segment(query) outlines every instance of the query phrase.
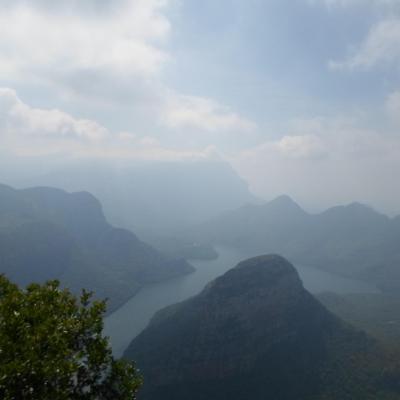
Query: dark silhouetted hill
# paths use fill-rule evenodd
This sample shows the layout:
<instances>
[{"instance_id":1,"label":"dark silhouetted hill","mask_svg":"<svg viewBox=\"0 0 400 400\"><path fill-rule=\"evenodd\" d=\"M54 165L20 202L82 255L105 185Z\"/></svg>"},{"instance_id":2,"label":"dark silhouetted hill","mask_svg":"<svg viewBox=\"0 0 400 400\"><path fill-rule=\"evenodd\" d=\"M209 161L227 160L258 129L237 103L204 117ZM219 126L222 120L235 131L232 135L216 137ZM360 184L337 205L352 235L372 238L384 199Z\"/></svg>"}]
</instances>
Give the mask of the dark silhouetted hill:
<instances>
[{"instance_id":1,"label":"dark silhouetted hill","mask_svg":"<svg viewBox=\"0 0 400 400\"><path fill-rule=\"evenodd\" d=\"M145 378L145 385L138 399L146 400L161 399L172 400L263 400L267 399L282 400L339 400L392 399L399 398L391 376L383 373L387 361L374 341L343 322L324 308L314 297L305 290L294 267L285 258L275 255L254 258L241 262L234 268L208 285L200 294L184 302L163 309L154 316L150 324L131 344L125 353L126 358L135 359Z\"/></svg>"}]
</instances>

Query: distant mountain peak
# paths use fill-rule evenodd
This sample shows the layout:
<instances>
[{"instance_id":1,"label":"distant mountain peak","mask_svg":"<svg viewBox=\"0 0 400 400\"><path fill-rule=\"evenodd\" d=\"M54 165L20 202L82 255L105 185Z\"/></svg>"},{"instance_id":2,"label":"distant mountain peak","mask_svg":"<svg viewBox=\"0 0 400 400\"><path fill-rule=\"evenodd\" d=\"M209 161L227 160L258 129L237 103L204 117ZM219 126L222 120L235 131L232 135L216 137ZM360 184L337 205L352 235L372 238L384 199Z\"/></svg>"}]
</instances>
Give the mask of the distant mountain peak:
<instances>
[{"instance_id":1,"label":"distant mountain peak","mask_svg":"<svg viewBox=\"0 0 400 400\"><path fill-rule=\"evenodd\" d=\"M287 194L283 194L274 198L272 201L283 202L294 204L296 204L294 200L288 195Z\"/></svg>"},{"instance_id":2,"label":"distant mountain peak","mask_svg":"<svg viewBox=\"0 0 400 400\"><path fill-rule=\"evenodd\" d=\"M364 203L356 201L354 201L344 206L344 208L348 209L359 210L363 210L376 213L376 211L370 206Z\"/></svg>"},{"instance_id":3,"label":"distant mountain peak","mask_svg":"<svg viewBox=\"0 0 400 400\"><path fill-rule=\"evenodd\" d=\"M264 208L267 208L275 213L286 213L307 214L290 196L286 195L280 195L274 199L264 205Z\"/></svg>"},{"instance_id":4,"label":"distant mountain peak","mask_svg":"<svg viewBox=\"0 0 400 400\"><path fill-rule=\"evenodd\" d=\"M301 208L289 195L284 194L275 198L268 203L266 203L270 205L273 204L289 207L292 207Z\"/></svg>"},{"instance_id":5,"label":"distant mountain peak","mask_svg":"<svg viewBox=\"0 0 400 400\"><path fill-rule=\"evenodd\" d=\"M370 206L364 203L356 201L354 201L346 204L334 206L330 208L329 208L325 211L328 211L332 209L336 209L355 210L359 209L371 211L375 212L375 210Z\"/></svg>"},{"instance_id":6,"label":"distant mountain peak","mask_svg":"<svg viewBox=\"0 0 400 400\"><path fill-rule=\"evenodd\" d=\"M367 204L359 202L352 202L346 206L345 205L346 209L354 211L364 215L371 215L388 220L390 219L388 216L378 211L371 206Z\"/></svg>"},{"instance_id":7,"label":"distant mountain peak","mask_svg":"<svg viewBox=\"0 0 400 400\"><path fill-rule=\"evenodd\" d=\"M352 202L345 205L335 206L325 211L320 215L331 216L349 218L360 218L366 220L373 218L378 220L387 221L391 218L377 211L369 205L359 202Z\"/></svg>"}]
</instances>

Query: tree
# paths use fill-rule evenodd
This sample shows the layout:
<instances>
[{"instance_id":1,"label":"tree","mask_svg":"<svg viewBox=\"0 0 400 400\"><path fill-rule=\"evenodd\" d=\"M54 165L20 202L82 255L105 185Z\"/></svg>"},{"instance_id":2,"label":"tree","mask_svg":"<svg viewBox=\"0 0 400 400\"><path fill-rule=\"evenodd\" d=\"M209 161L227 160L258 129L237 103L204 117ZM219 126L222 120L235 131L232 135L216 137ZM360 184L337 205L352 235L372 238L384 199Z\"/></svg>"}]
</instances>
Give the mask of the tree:
<instances>
[{"instance_id":1,"label":"tree","mask_svg":"<svg viewBox=\"0 0 400 400\"><path fill-rule=\"evenodd\" d=\"M141 384L141 378L133 365L125 361L114 359L107 339L102 334L104 313L106 309L105 301L92 301L92 293L83 291L79 299L66 289L61 289L58 281L50 281L42 285L32 284L25 289L21 289L3 276L0 276L0 398L6 400L16 399L39 400L120 400L135 399L137 391Z\"/></svg>"}]
</instances>

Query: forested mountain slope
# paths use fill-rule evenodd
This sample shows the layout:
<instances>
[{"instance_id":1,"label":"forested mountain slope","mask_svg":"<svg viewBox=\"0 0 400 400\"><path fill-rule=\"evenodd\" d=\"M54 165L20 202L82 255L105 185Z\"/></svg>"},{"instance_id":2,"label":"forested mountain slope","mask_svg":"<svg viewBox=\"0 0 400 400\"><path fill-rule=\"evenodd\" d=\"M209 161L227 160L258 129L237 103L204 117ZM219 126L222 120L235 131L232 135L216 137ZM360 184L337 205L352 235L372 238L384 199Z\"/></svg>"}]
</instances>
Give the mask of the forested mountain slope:
<instances>
[{"instance_id":1,"label":"forested mountain slope","mask_svg":"<svg viewBox=\"0 0 400 400\"><path fill-rule=\"evenodd\" d=\"M111 309L121 304L134 294L143 285L188 273L194 269L185 261L168 259L150 246L142 242L130 231L113 227L105 220L100 203L88 192L70 193L57 189L41 187L22 190L16 190L8 186L0 185L0 271L20 284L57 278L65 285L77 290L83 287L95 291L98 297L109 297Z\"/></svg>"},{"instance_id":2,"label":"forested mountain slope","mask_svg":"<svg viewBox=\"0 0 400 400\"><path fill-rule=\"evenodd\" d=\"M335 400L398 399L400 395L395 383L397 375L375 342L365 334L344 323L328 311L311 295L304 289L297 273L292 265L281 256L269 255L246 260L211 283L198 295L184 302L166 308L156 314L148 327L134 340L126 351L125 356L135 360L146 378L143 391L139 397L144 400L162 399L171 400L191 399L198 400L262 400L266 399L283 400Z\"/></svg>"}]
</instances>

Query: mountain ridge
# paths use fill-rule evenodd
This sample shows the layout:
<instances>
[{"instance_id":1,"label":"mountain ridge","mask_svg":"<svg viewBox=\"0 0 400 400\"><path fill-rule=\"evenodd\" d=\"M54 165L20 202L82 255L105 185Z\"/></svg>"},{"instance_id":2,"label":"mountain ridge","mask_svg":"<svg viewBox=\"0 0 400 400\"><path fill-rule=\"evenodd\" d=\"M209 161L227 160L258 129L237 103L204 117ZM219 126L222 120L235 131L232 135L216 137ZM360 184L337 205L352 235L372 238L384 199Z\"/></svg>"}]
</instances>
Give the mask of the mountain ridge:
<instances>
[{"instance_id":1,"label":"mountain ridge","mask_svg":"<svg viewBox=\"0 0 400 400\"><path fill-rule=\"evenodd\" d=\"M166 257L142 241L133 233L125 229L112 227L105 219L100 202L88 192L68 193L60 189L41 187L17 190L3 184L0 188L0 227L1 271L22 285L37 280L59 279L76 292L83 287L95 291L97 296L110 298L109 311L113 310L134 295L143 285L175 277L194 271L193 267L183 260L174 260Z\"/></svg>"},{"instance_id":2,"label":"mountain ridge","mask_svg":"<svg viewBox=\"0 0 400 400\"><path fill-rule=\"evenodd\" d=\"M246 183L233 169L228 163L217 161L183 161L179 162L142 162L119 164L100 162L93 164L84 163L68 168L61 168L48 174L35 177L28 173L24 175L32 177L25 180L25 185L47 185L60 187L69 191L87 190L95 195L103 204L105 214L112 223L125 228L134 230L140 235L169 235L191 224L200 222L225 210L237 207L246 202L257 200L250 192Z\"/></svg>"},{"instance_id":3,"label":"mountain ridge","mask_svg":"<svg viewBox=\"0 0 400 400\"><path fill-rule=\"evenodd\" d=\"M391 284L391 291L400 289L400 243L399 235L400 229L399 218L391 218L378 212L366 205L355 202L345 206L337 206L316 214L311 214L305 211L288 196L279 197L262 205L249 205L223 214L202 224L193 227L181 234L195 241L209 245L222 245L231 246L242 250L247 254L254 254L277 252L293 260L299 264L308 265L349 277L365 279L377 284L386 291ZM390 280L398 282L395 288Z\"/></svg>"},{"instance_id":4,"label":"mountain ridge","mask_svg":"<svg viewBox=\"0 0 400 400\"><path fill-rule=\"evenodd\" d=\"M198 400L231 399L235 400L272 398L276 400L343 399L387 399L379 371L384 360L376 343L362 332L355 330L325 309L303 286L296 270L286 259L276 255L268 255L245 260L211 283L198 295L181 303L170 306L156 313L149 325L130 345L124 355L129 359L134 359L147 379L139 399L150 400L161 398L178 400L190 398ZM381 397L372 397L380 392Z\"/></svg>"}]
</instances>

